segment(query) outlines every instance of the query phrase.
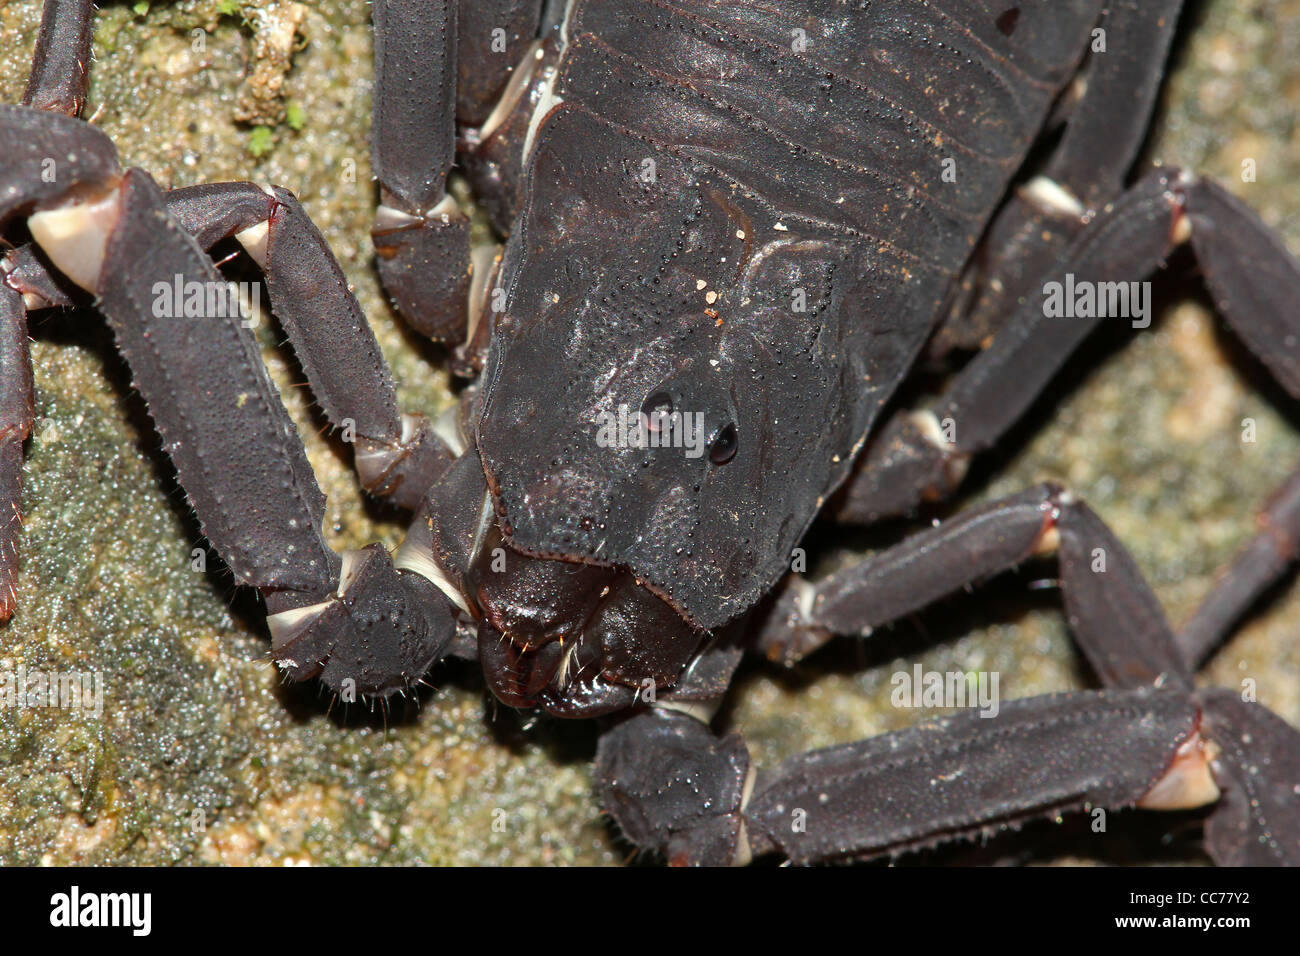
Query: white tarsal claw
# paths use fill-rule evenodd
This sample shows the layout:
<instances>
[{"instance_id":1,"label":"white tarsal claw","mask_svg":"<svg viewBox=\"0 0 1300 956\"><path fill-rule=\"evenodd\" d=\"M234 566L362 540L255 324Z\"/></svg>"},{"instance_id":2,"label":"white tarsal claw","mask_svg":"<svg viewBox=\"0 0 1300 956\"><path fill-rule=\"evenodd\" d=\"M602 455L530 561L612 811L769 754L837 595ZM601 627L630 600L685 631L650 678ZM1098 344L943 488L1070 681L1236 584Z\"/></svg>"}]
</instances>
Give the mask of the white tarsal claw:
<instances>
[{"instance_id":1,"label":"white tarsal claw","mask_svg":"<svg viewBox=\"0 0 1300 956\"><path fill-rule=\"evenodd\" d=\"M911 413L909 417L920 433L925 439L937 448L946 452L950 449L950 445L938 419L932 411L923 409Z\"/></svg>"},{"instance_id":2,"label":"white tarsal claw","mask_svg":"<svg viewBox=\"0 0 1300 956\"><path fill-rule=\"evenodd\" d=\"M1178 748L1170 765L1164 774L1137 803L1139 808L1161 810L1184 810L1204 806L1217 800L1221 794L1211 772L1210 764L1218 756L1218 748L1196 732Z\"/></svg>"},{"instance_id":3,"label":"white tarsal claw","mask_svg":"<svg viewBox=\"0 0 1300 956\"><path fill-rule=\"evenodd\" d=\"M456 406L452 406L443 412L437 419L432 422L432 429L435 435L445 444L455 457L460 457L466 449L467 442L460 428L459 410Z\"/></svg>"},{"instance_id":4,"label":"white tarsal claw","mask_svg":"<svg viewBox=\"0 0 1300 956\"><path fill-rule=\"evenodd\" d=\"M381 205L377 208L372 231L376 233L395 231L408 228L421 222L420 217L411 214L397 208L385 205Z\"/></svg>"},{"instance_id":5,"label":"white tarsal claw","mask_svg":"<svg viewBox=\"0 0 1300 956\"><path fill-rule=\"evenodd\" d=\"M513 72L505 90L492 111L478 131L480 141L488 139L513 111L532 80L538 64L544 55L541 45L541 40L533 42Z\"/></svg>"},{"instance_id":6,"label":"white tarsal claw","mask_svg":"<svg viewBox=\"0 0 1300 956\"><path fill-rule=\"evenodd\" d=\"M55 208L34 213L28 220L28 227L33 237L57 268L77 285L93 294L97 292L99 275L106 253L107 242L121 215L121 193L116 186L96 198L68 203Z\"/></svg>"},{"instance_id":7,"label":"white tarsal claw","mask_svg":"<svg viewBox=\"0 0 1300 956\"><path fill-rule=\"evenodd\" d=\"M252 258L258 263L259 267L265 270L268 257L269 221L263 221L236 233L235 238Z\"/></svg>"},{"instance_id":8,"label":"white tarsal claw","mask_svg":"<svg viewBox=\"0 0 1300 956\"><path fill-rule=\"evenodd\" d=\"M393 555L393 565L396 569L416 573L428 580L447 596L449 600L467 616L471 614L467 599L434 559L432 551L432 535L427 518L412 525L402 543Z\"/></svg>"},{"instance_id":9,"label":"white tarsal claw","mask_svg":"<svg viewBox=\"0 0 1300 956\"><path fill-rule=\"evenodd\" d=\"M268 615L267 622L272 638L272 649L277 650L287 644L303 632L322 614L332 606L332 600L287 610Z\"/></svg>"},{"instance_id":10,"label":"white tarsal claw","mask_svg":"<svg viewBox=\"0 0 1300 956\"><path fill-rule=\"evenodd\" d=\"M452 195L447 194L425 214L424 219L429 220L440 220L445 223L454 220L462 220L467 218Z\"/></svg>"},{"instance_id":11,"label":"white tarsal claw","mask_svg":"<svg viewBox=\"0 0 1300 956\"><path fill-rule=\"evenodd\" d=\"M493 243L478 245L471 250L471 282L469 295L467 301L467 324L466 341L472 343L475 338L481 318L486 310L490 308L488 284L495 277L501 254L501 247Z\"/></svg>"},{"instance_id":12,"label":"white tarsal claw","mask_svg":"<svg viewBox=\"0 0 1300 956\"><path fill-rule=\"evenodd\" d=\"M737 844L732 862L733 866L747 866L752 860L752 851L750 845L744 813L751 798L757 775L755 766L751 764L748 769L746 779L743 786L740 807L740 825L738 829Z\"/></svg>"},{"instance_id":13,"label":"white tarsal claw","mask_svg":"<svg viewBox=\"0 0 1300 956\"><path fill-rule=\"evenodd\" d=\"M1023 197L1048 210L1076 217L1083 217L1086 211L1078 198L1070 191L1050 178L1041 175L1033 178L1022 188L1021 193Z\"/></svg>"}]
</instances>

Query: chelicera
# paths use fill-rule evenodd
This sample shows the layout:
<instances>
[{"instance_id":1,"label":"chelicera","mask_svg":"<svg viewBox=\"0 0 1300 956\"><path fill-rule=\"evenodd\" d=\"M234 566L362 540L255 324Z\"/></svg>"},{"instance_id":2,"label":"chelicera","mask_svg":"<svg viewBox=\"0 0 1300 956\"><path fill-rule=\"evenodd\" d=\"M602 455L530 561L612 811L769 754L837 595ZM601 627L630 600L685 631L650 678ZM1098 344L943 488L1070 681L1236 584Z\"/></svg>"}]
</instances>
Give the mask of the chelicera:
<instances>
[{"instance_id":1,"label":"chelicera","mask_svg":"<svg viewBox=\"0 0 1300 956\"><path fill-rule=\"evenodd\" d=\"M602 803L633 842L682 863L730 863L773 852L803 862L886 855L1081 806L1206 809L1206 848L1221 863L1300 861L1300 737L1274 714L1225 690L1197 689L1192 673L1250 602L1286 570L1300 540L1300 479L1292 479L1265 508L1262 528L1191 623L1176 636L1128 553L1083 501L1050 484L977 507L815 584L790 571L790 556L824 504L846 521L871 522L952 493L973 456L997 442L1101 316L1048 317L1040 290L1062 276L1099 286L1142 278L1188 243L1226 320L1291 394L1300 396L1300 344L1291 307L1300 267L1252 212L1213 183L1170 167L1130 177L1181 4L1068 2L726 3L698 0L453 3L375 2L377 66L372 148L380 199L373 235L380 275L411 326L454 347L456 368L470 379L458 415L439 423L401 412L384 358L324 239L288 190L225 182L163 192L143 170L121 170L112 143L82 121L91 4L48 2L24 104L0 108L0 129L15 151L0 177L0 222L14 241L0 289L0 495L15 508L32 407L26 312L67 303L72 285L93 294L115 335L206 535L239 581L262 592L275 661L292 679L318 679L336 693L381 697L405 691L448 655L477 659L491 692L506 705L605 721L595 769ZM738 735L716 736L709 724L745 651L792 663L834 635L860 634L1037 554L1056 554L1072 631L1104 690L1010 700L991 719L972 713L756 769ZM328 419L356 428L355 465L363 486L414 515L403 546L334 553L320 533L323 499L294 430L239 321L151 311L158 280L219 281L205 249L233 236L263 269L273 308ZM885 410L918 357L985 343L929 411ZM458 160L508 243L499 259L470 254L468 220L446 191L446 173ZM694 433L704 443L597 442L597 420L631 409L645 431ZM1039 172L1022 176L1031 147L1054 116L1065 128ZM0 593L17 573L12 524L0 544ZM478 55L505 41L508 60ZM1100 29L1110 52L1088 51Z\"/></svg>"}]
</instances>

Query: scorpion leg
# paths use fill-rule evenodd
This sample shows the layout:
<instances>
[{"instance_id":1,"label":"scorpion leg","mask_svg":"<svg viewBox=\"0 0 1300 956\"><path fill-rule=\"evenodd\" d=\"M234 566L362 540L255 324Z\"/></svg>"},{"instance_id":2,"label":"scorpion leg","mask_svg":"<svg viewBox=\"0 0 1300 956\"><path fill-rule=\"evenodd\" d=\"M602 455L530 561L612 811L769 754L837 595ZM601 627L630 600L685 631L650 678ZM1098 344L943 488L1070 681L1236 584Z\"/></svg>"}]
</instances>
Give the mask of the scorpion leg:
<instances>
[{"instance_id":1,"label":"scorpion leg","mask_svg":"<svg viewBox=\"0 0 1300 956\"><path fill-rule=\"evenodd\" d=\"M479 127L462 130L460 161L478 203L499 234L510 234L519 210L526 159L525 147L535 126L535 116L549 102L550 88L559 60L559 45L555 36L547 36L533 43L516 67L496 106ZM502 255L500 246L492 244L476 245L472 251L473 268L465 342L457 348L452 371L468 377L482 369L497 317L502 313L500 300L488 301L489 290L496 283ZM477 32L486 29L479 11L465 28ZM462 32L462 64L468 37ZM482 50L476 50L477 59L483 58Z\"/></svg>"},{"instance_id":2,"label":"scorpion leg","mask_svg":"<svg viewBox=\"0 0 1300 956\"><path fill-rule=\"evenodd\" d=\"M5 212L29 209L27 228L62 275L94 294L113 331L204 532L240 583L259 587L267 601L274 657L295 679L320 674L329 687L365 694L386 694L403 690L441 656L456 627L451 607L440 591L419 575L395 569L380 545L339 556L328 547L320 533L325 504L293 425L261 364L255 340L237 317L187 314L168 306L175 281L208 289L224 285L202 248L168 215L164 195L144 172L118 170L114 148L102 134L78 120L20 107L0 107L0 131L20 150L0 187ZM39 176L42 157L61 157L57 182Z\"/></svg>"},{"instance_id":3,"label":"scorpion leg","mask_svg":"<svg viewBox=\"0 0 1300 956\"><path fill-rule=\"evenodd\" d=\"M327 243L290 191L275 186L266 192L249 183L224 183L176 189L167 194L168 211L207 249L221 239L234 235L260 266L265 274L272 308L290 340L314 394L329 421L355 443L355 464L364 488L412 511L422 503L424 494L455 457L424 416L400 414L392 375L361 309Z\"/></svg>"},{"instance_id":4,"label":"scorpion leg","mask_svg":"<svg viewBox=\"0 0 1300 956\"><path fill-rule=\"evenodd\" d=\"M1077 346L1102 321L1100 317L1063 319L1046 316L1040 300L1036 298L1024 301L993 343L965 366L940 399L935 411L895 414L873 438L833 507L835 516L843 521L867 523L914 510L922 501L944 499L961 483L972 455L990 448L1030 405ZM1100 214L1059 261L1054 275L1063 275L1067 269L1082 281L1101 282L1127 280L1156 271L1176 244L1176 229L1184 217L1174 192L1176 172L1158 169Z\"/></svg>"},{"instance_id":5,"label":"scorpion leg","mask_svg":"<svg viewBox=\"0 0 1300 956\"><path fill-rule=\"evenodd\" d=\"M1300 789L1300 733L1259 703L1244 701L1241 696L1225 689L1211 688L1201 695L1207 732L1220 751L1214 765L1215 776L1223 783L1223 797L1205 823L1205 839L1209 853L1218 865L1300 865L1300 814L1297 810L1297 793Z\"/></svg>"},{"instance_id":6,"label":"scorpion leg","mask_svg":"<svg viewBox=\"0 0 1300 956\"><path fill-rule=\"evenodd\" d=\"M994 831L1085 806L1172 808L1211 802L1218 794L1197 744L1200 714L1185 692L1149 688L1050 695L1008 702L988 719L973 711L925 722L910 729L790 758L767 773L755 773L739 735L716 738L704 722L672 708L657 708L622 721L600 738L594 773L603 803L631 840L679 864L712 865L747 862L751 857L775 851L798 863L894 854Z\"/></svg>"},{"instance_id":7,"label":"scorpion leg","mask_svg":"<svg viewBox=\"0 0 1300 956\"><path fill-rule=\"evenodd\" d=\"M1300 398L1300 334L1290 306L1300 284L1300 264L1247 206L1212 182L1166 168L1152 173L1087 227L1053 272L1056 277L1070 269L1088 281L1115 281L1151 272L1177 243L1189 240L1219 309L1234 331L1292 397ZM1035 298L1024 302L995 343L968 364L940 400L937 411L895 416L875 439L838 504L838 516L849 521L868 521L912 510L921 500L945 497L959 484L971 456L991 446L1020 416L1076 346L1101 319L1074 319L1067 325L1045 314ZM1237 557L1210 598L1188 624L1181 640L1188 659L1202 660L1254 598L1287 570L1300 553L1300 479L1292 478L1275 494L1262 519L1263 530Z\"/></svg>"},{"instance_id":8,"label":"scorpion leg","mask_svg":"<svg viewBox=\"0 0 1300 956\"><path fill-rule=\"evenodd\" d=\"M455 113L461 127L454 147L477 202L500 234L510 233L519 206L526 143L535 124L533 115L545 106L560 50L555 36L538 37L542 16L542 0L462 0L454 11ZM401 310L416 309L416 327L443 341L458 342L451 365L454 374L472 378L482 366L491 332L493 314L484 302L500 263L500 247L491 241L471 247L457 210L441 189L425 203L448 202L450 222L418 225L407 217L415 211L410 198L386 204L375 230L379 264L386 285ZM379 149L386 149L385 161L393 166L414 165L418 170L427 168L429 156L403 146L406 136L402 132L374 143L376 169L380 169ZM429 295L442 295L448 282L419 269L421 255L438 265L452 280L469 270L469 280L437 307L437 331L428 331ZM441 96L453 79L440 72L437 78ZM437 152L438 168L444 176L450 158ZM389 12L389 23L397 23L395 4ZM405 95L400 87L392 94L400 99Z\"/></svg>"},{"instance_id":9,"label":"scorpion leg","mask_svg":"<svg viewBox=\"0 0 1300 956\"><path fill-rule=\"evenodd\" d=\"M1289 253L1278 234L1267 227L1249 207L1212 181L1186 176L1180 186L1184 192L1193 250L1217 307L1233 329L1291 396L1300 399L1300 330L1294 312L1295 295L1300 291L1300 263ZM1273 495L1261 515L1262 530L1236 557L1212 592L1183 629L1179 639L1185 654L1195 663L1205 658L1259 594L1283 576L1300 555L1300 476L1290 477Z\"/></svg>"},{"instance_id":10,"label":"scorpion leg","mask_svg":"<svg viewBox=\"0 0 1300 956\"><path fill-rule=\"evenodd\" d=\"M398 311L426 336L458 347L451 367L458 374L470 376L482 365L490 329L483 301L499 262L499 250L490 243L471 250L469 221L446 190L447 175L460 148L469 181L498 231L508 232L517 211L526 143L537 109L543 109L559 53L555 37L538 38L542 15L542 0L381 0L374 4L376 85L371 147L373 166L381 188L381 206L372 232L381 278ZM462 139L456 137L456 119L466 125Z\"/></svg>"},{"instance_id":11,"label":"scorpion leg","mask_svg":"<svg viewBox=\"0 0 1300 956\"><path fill-rule=\"evenodd\" d=\"M477 0L461 4L459 26L457 108L458 120L463 126L459 157L477 199L499 233L509 234L517 212L524 161L524 147L536 110L546 97L560 51L555 36L538 37L543 12L539 0Z\"/></svg>"},{"instance_id":12,"label":"scorpion leg","mask_svg":"<svg viewBox=\"0 0 1300 956\"><path fill-rule=\"evenodd\" d=\"M22 294L0 280L0 623L9 620L16 607L16 582L18 566L18 540L21 529L20 508L24 441L31 431L35 413L32 369L28 346L26 315Z\"/></svg>"},{"instance_id":13,"label":"scorpion leg","mask_svg":"<svg viewBox=\"0 0 1300 956\"><path fill-rule=\"evenodd\" d=\"M466 126L482 128L496 109L516 67L535 43L542 17L543 0L468 0L459 6L456 100L458 120Z\"/></svg>"},{"instance_id":14,"label":"scorpion leg","mask_svg":"<svg viewBox=\"0 0 1300 956\"><path fill-rule=\"evenodd\" d=\"M1044 484L1010 497L974 507L933 528L919 532L895 546L813 584L792 575L760 628L755 646L771 659L790 665L835 635L869 635L872 629L927 606L952 593L1038 555L1058 552L1062 590L1071 627L1097 674L1108 687L1137 688L1157 681L1190 689L1190 678L1159 604L1127 550L1088 506L1056 486Z\"/></svg>"},{"instance_id":15,"label":"scorpion leg","mask_svg":"<svg viewBox=\"0 0 1300 956\"><path fill-rule=\"evenodd\" d=\"M29 352L26 313L28 305L61 304L68 302L27 246L10 251L0 263L0 517L0 624L10 619L15 610L24 440L31 432L35 414L33 376ZM90 0L47 0L43 9L32 67L21 103L30 110L77 116L85 102L94 11ZM11 167L12 180L6 179L0 201L0 225L15 208L20 194L16 178L42 169L34 163L58 162L51 151L40 157L30 151ZM93 168L104 158L101 153L92 149L89 157L70 157L74 168L87 161Z\"/></svg>"},{"instance_id":16,"label":"scorpion leg","mask_svg":"<svg viewBox=\"0 0 1300 956\"><path fill-rule=\"evenodd\" d=\"M371 160L381 187L381 206L372 232L382 281L399 312L422 334L457 347L452 362L453 372L471 378L482 365L491 329L484 301L500 261L499 249L491 243L471 248L469 221L446 190L447 176L459 148L466 174L488 216L500 232L508 232L518 208L526 142L537 110L543 108L559 54L555 37L538 38L542 15L542 0L383 0L374 4L376 83ZM466 125L460 140L456 135L456 119Z\"/></svg>"},{"instance_id":17,"label":"scorpion leg","mask_svg":"<svg viewBox=\"0 0 1300 956\"><path fill-rule=\"evenodd\" d=\"M75 304L60 277L49 269L43 260L39 258L32 243L27 243L9 250L0 265L0 271L4 272L4 283L21 294L28 312L51 307L72 308Z\"/></svg>"},{"instance_id":18,"label":"scorpion leg","mask_svg":"<svg viewBox=\"0 0 1300 956\"><path fill-rule=\"evenodd\" d=\"M1271 497L1258 518L1261 529L1238 553L1228 567L1224 569L1210 594L1199 606L1178 633L1178 640L1183 653L1191 666L1196 667L1208 657L1260 595L1291 567L1300 548L1300 471L1295 471Z\"/></svg>"},{"instance_id":19,"label":"scorpion leg","mask_svg":"<svg viewBox=\"0 0 1300 956\"><path fill-rule=\"evenodd\" d=\"M755 853L774 847L797 863L900 852L1085 807L1183 809L1213 801L1218 795L1199 741L1200 714L1193 700L1182 692L1149 689L1056 694L1007 702L993 718L971 711L922 723L907 730L790 758L756 781L753 798L743 810Z\"/></svg>"},{"instance_id":20,"label":"scorpion leg","mask_svg":"<svg viewBox=\"0 0 1300 956\"><path fill-rule=\"evenodd\" d=\"M80 114L87 95L94 9L92 0L45 0L31 72L20 104L39 110L75 116Z\"/></svg>"},{"instance_id":21,"label":"scorpion leg","mask_svg":"<svg viewBox=\"0 0 1300 956\"><path fill-rule=\"evenodd\" d=\"M738 734L717 738L706 724L695 717L669 707L657 707L621 721L600 737L593 774L601 802L631 842L640 848L659 852L675 865L717 866L749 862L749 843L743 831L742 809L752 785L749 751Z\"/></svg>"},{"instance_id":22,"label":"scorpion leg","mask_svg":"<svg viewBox=\"0 0 1300 956\"><path fill-rule=\"evenodd\" d=\"M1178 767L1195 771L1202 759L1209 760L1214 784L1225 796L1206 819L1206 850L1218 863L1300 863L1300 806L1300 734L1261 705L1221 690L1195 691L1191 671L1196 658L1188 656L1173 635L1156 600L1130 556L1092 511L1047 486L977 508L813 586L799 582L781 595L758 635L759 648L787 660L813 647L833 633L859 633L877 623L919 607L969 581L1034 552L1053 539L1059 542L1062 584L1071 629L1098 677L1110 689L1132 690L1151 685L1187 696L1204 710L1206 750L1180 749ZM1206 804L1214 798L1196 774L1173 774L1146 798L1145 805L1193 806L1187 792ZM1268 533L1261 540L1276 549Z\"/></svg>"},{"instance_id":23,"label":"scorpion leg","mask_svg":"<svg viewBox=\"0 0 1300 956\"><path fill-rule=\"evenodd\" d=\"M849 631L896 616L1046 548L1058 546L1072 627L1108 690L1044 696L1010 702L992 713L973 711L928 722L905 731L791 758L769 773L754 773L740 737L714 738L699 710L671 701L618 725L600 739L595 776L606 806L632 841L665 853L672 862L714 865L776 850L798 863L897 854L1089 805L1183 810L1211 803L1221 794L1209 764L1216 752L1200 736L1200 714L1192 683L1159 606L1125 550L1087 507L1046 485L969 512L797 595L788 610L804 630ZM787 619L776 626L787 635L792 626Z\"/></svg>"},{"instance_id":24,"label":"scorpion leg","mask_svg":"<svg viewBox=\"0 0 1300 956\"><path fill-rule=\"evenodd\" d=\"M1082 807L1188 809L1214 804L1206 823L1207 849L1217 862L1300 862L1295 789L1300 785L1300 734L1262 707L1223 691L1199 692L1155 598L1122 546L1090 510L1047 485L977 509L818 585L794 611L824 630L849 630L882 618L876 604L901 614L999 566L1058 542L1068 611L1073 632L1108 690L1051 695L1013 701L991 713L969 711L895 733L788 759L770 773L754 773L740 737L715 738L704 721L711 714L671 701L619 724L600 740L595 776L606 806L633 842L662 851L675 863L736 863L775 849L797 863L896 854Z\"/></svg>"},{"instance_id":25,"label":"scorpion leg","mask_svg":"<svg viewBox=\"0 0 1300 956\"><path fill-rule=\"evenodd\" d=\"M1105 52L1094 52L1067 95L1077 93L1060 141L1040 174L1015 189L990 226L982 244L984 253L962 279L967 293L959 298L961 307L936 334L931 350L941 353L953 348L976 348L999 328L1018 302L1034 294L1033 282L1046 272L1088 222L1088 211L1098 209L1122 192L1125 179L1146 136L1164 72L1164 67L1183 0L1118 0L1108 5L1098 25Z\"/></svg>"},{"instance_id":26,"label":"scorpion leg","mask_svg":"<svg viewBox=\"0 0 1300 956\"><path fill-rule=\"evenodd\" d=\"M1300 265L1253 212L1218 186L1168 166L1155 170L1098 215L1044 279L1044 285L1073 274L1075 285L1124 282L1155 272L1174 248L1189 239L1216 302L1231 328L1291 395L1300 399L1300 331L1289 305L1300 285ZM923 501L945 498L960 484L972 456L991 447L1024 413L1078 345L1103 319L1102 315L1064 320L1047 314L1038 297L1024 300L1001 333L955 377L933 410L896 415L876 434L834 510L841 520L866 523L911 511Z\"/></svg>"},{"instance_id":27,"label":"scorpion leg","mask_svg":"<svg viewBox=\"0 0 1300 956\"><path fill-rule=\"evenodd\" d=\"M469 220L446 190L446 178L455 156L456 62L458 3L454 0L375 0L372 13L375 43L375 86L371 144L372 166L380 185L381 203L372 232L381 280L400 313L420 332L437 340L455 344L464 337L470 277Z\"/></svg>"}]
</instances>

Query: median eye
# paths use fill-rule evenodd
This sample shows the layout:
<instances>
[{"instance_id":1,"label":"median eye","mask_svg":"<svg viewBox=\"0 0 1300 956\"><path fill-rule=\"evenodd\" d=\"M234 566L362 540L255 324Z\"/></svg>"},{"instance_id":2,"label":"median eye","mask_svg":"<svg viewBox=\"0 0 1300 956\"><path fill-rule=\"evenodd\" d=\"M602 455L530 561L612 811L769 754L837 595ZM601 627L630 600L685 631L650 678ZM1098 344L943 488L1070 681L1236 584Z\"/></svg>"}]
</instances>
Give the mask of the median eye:
<instances>
[{"instance_id":1,"label":"median eye","mask_svg":"<svg viewBox=\"0 0 1300 956\"><path fill-rule=\"evenodd\" d=\"M738 449L738 437L735 423L729 423L720 429L710 445L709 452L710 461L716 465L723 465L730 461L735 455Z\"/></svg>"},{"instance_id":2,"label":"median eye","mask_svg":"<svg viewBox=\"0 0 1300 956\"><path fill-rule=\"evenodd\" d=\"M646 427L650 430L656 432L666 425L674 410L674 403L672 397L667 391L657 390L647 397L641 410L646 422Z\"/></svg>"}]
</instances>

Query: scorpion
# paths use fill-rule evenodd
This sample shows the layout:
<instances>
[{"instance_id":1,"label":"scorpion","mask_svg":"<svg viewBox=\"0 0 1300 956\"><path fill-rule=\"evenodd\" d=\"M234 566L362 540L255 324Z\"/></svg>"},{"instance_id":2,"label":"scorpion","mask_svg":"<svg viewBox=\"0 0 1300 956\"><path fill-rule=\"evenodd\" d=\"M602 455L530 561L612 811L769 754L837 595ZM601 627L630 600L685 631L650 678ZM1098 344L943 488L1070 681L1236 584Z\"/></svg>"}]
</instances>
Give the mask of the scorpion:
<instances>
[{"instance_id":1,"label":"scorpion","mask_svg":"<svg viewBox=\"0 0 1300 956\"><path fill-rule=\"evenodd\" d=\"M379 201L372 235L378 272L395 307L413 329L445 345L465 385L456 411L436 421L399 409L392 374L329 246L290 190L236 182L162 190L145 170L121 167L111 140L83 120L93 12L89 0L46 0L31 75L20 106L1 106L0 226L6 238L0 305L0 509L18 515L24 442L35 418L26 316L91 295L112 331L204 534L237 580L262 594L273 659L287 677L370 699L405 693L448 656L479 662L488 690L505 706L602 721L594 777L601 802L630 842L678 864L729 865L772 854L803 864L891 856L1085 808L1203 809L1206 851L1220 865L1300 863L1300 735L1262 705L1224 688L1197 688L1194 671L1300 552L1300 474L1268 501L1259 529L1188 624L1175 633L1128 551L1083 500L1052 483L976 506L820 580L792 570L792 556L818 513L849 523L876 523L954 494L973 462L1015 424L1104 315L1049 316L1041 292L1048 282L1118 284L1156 273L1176 248L1190 247L1223 318L1291 396L1300 397L1299 264L1251 210L1212 181L1167 165L1131 177L1182 2L1104 0L734 0L374 0L375 85L371 148ZM792 665L837 635L862 635L1038 555L1055 556L1070 629L1102 689L1021 698L758 768L739 735L710 726L745 653ZM221 282L208 250L232 237L262 271L272 308L328 421L354 431L354 465L363 488L413 516L402 545L335 552L322 535L324 498L245 322L206 314L159 314L157 285ZM930 409L898 408L895 393L925 359L967 354ZM470 248L470 220L447 188L456 165L507 242L497 257ZM18 530L0 525L0 618L14 613ZM1062 130L1029 171L1044 129Z\"/></svg>"}]
</instances>

